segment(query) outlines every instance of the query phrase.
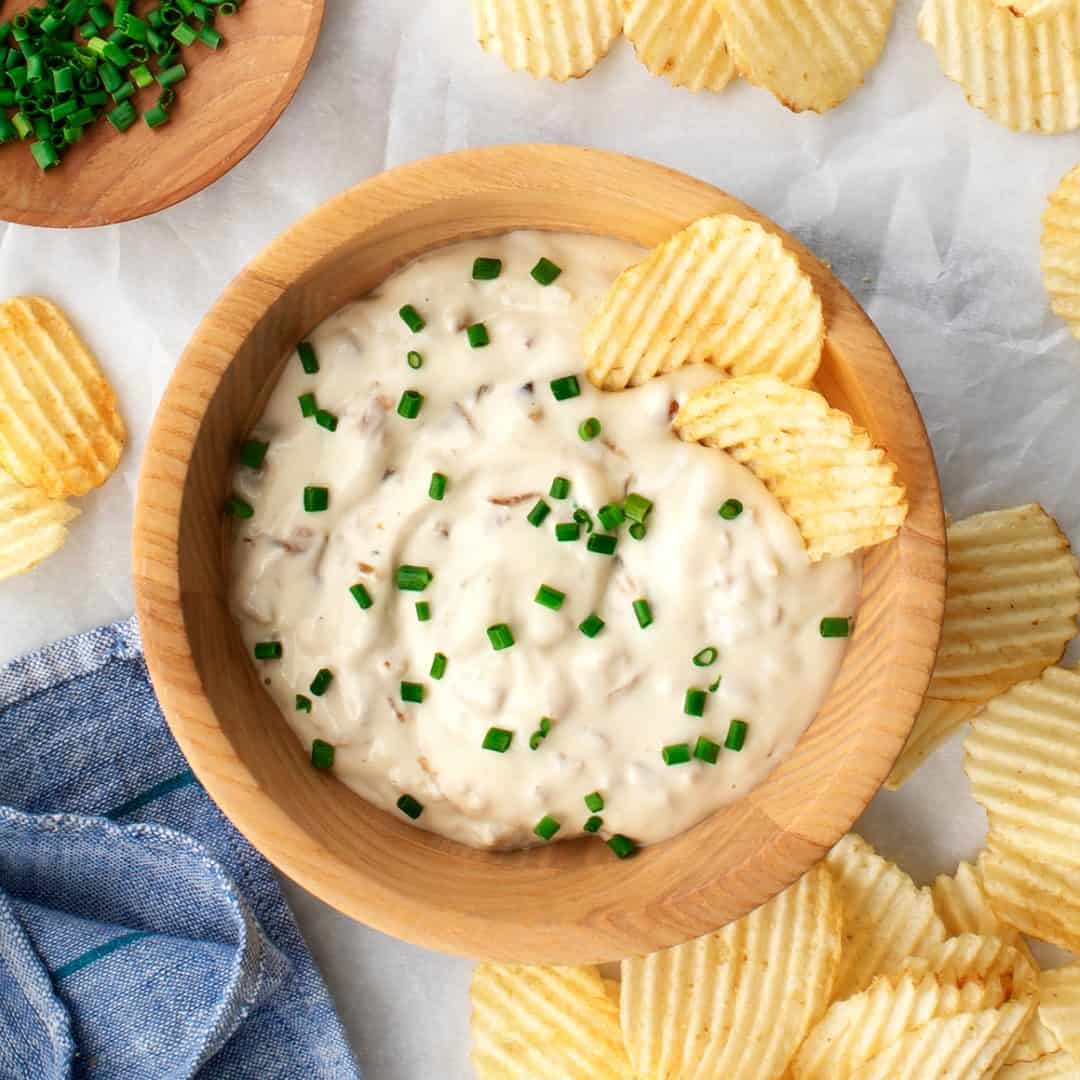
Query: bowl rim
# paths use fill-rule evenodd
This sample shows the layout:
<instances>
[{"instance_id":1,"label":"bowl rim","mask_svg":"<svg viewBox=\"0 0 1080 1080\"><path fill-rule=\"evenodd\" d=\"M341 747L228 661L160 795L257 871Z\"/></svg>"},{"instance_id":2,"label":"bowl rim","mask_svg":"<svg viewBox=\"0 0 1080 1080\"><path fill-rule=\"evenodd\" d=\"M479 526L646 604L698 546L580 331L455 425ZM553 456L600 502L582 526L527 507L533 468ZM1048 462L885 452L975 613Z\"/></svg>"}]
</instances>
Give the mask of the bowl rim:
<instances>
[{"instance_id":1,"label":"bowl rim","mask_svg":"<svg viewBox=\"0 0 1080 1080\"><path fill-rule=\"evenodd\" d=\"M356 878L356 872L299 825L262 789L218 721L200 677L187 634L180 581L180 528L192 454L213 395L207 392L197 415L177 402L194 374L218 387L236 352L221 344L222 318L243 312L239 343L289 287L281 268L286 255L298 279L337 249L327 246L327 233L344 245L359 216L367 228L388 220L410 201L428 208L466 190L473 197L488 182L504 192L507 176L528 177L542 169L557 177L612 172L649 183L673 184L757 222L779 235L828 295L828 342L868 339L887 361L876 373L900 402L910 431L903 450L919 461L919 497L893 546L899 582L919 585L902 606L906 632L918 655L889 676L903 704L884 733L886 741L844 792L845 808L824 810L834 792L818 789L755 857L784 867L765 884L757 883L741 914L764 902L809 869L850 827L881 786L908 735L929 681L944 611L945 529L937 471L925 426L904 375L880 333L848 291L820 260L766 217L712 185L647 161L596 149L539 144L519 144L461 151L428 158L376 175L321 205L277 237L230 283L203 320L178 363L156 413L140 471L133 531L133 572L136 607L148 669L168 725L201 784L241 833L280 870L334 908L393 936L442 951L538 963L576 962L582 947L516 948L508 942L513 925L477 922L442 926L439 907ZM695 897L694 909L647 947L663 947L716 928L708 902L731 904L729 877L747 868L750 857L727 868L715 894ZM615 959L628 953L627 927L612 913L608 938L601 923L590 959ZM157 481L170 475L172 495ZM843 762L855 753L853 739Z\"/></svg>"}]
</instances>

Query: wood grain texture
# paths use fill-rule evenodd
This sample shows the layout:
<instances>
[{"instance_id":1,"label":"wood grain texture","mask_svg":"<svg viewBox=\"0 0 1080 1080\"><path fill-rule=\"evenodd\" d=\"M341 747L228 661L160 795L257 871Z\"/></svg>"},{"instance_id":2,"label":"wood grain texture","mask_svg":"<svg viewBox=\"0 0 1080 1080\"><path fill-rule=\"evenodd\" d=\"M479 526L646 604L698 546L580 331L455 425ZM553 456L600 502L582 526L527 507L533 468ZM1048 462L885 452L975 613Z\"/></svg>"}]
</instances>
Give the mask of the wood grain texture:
<instances>
[{"instance_id":1,"label":"wood grain texture","mask_svg":"<svg viewBox=\"0 0 1080 1080\"><path fill-rule=\"evenodd\" d=\"M926 432L903 375L878 332L839 281L808 251L780 232L812 277L823 299L829 335L820 386L833 403L848 409L896 459L912 500L910 517L897 539L867 553L856 633L828 701L791 756L751 795L684 834L618 863L602 844L575 841L512 854L487 854L441 839L371 807L337 780L311 769L302 747L259 683L227 608L224 553L227 537L221 511L237 446L253 425L290 350L319 322L413 258L438 246L521 227L607 233L651 247L699 216L722 211L739 213L779 230L745 205L705 183L642 161L592 150L549 146L515 146L468 151L424 161L380 175L335 199L293 227L250 264L210 311L179 363L154 423L140 478L133 545L137 606L150 672L173 732L207 791L261 852L286 873L332 906L385 932L437 949L496 959L549 964L609 960L677 944L744 914L796 880L848 829L884 780L912 725L932 668L944 608L945 538L938 480Z\"/></svg>"},{"instance_id":2,"label":"wood grain texture","mask_svg":"<svg viewBox=\"0 0 1080 1080\"><path fill-rule=\"evenodd\" d=\"M272 128L296 92L311 59L323 17L324 0L249 0L236 15L219 20L225 42L217 52L199 44L183 50L182 59L190 74L177 88L177 97L168 125L153 131L140 119L126 134L117 133L103 117L89 127L83 139L65 154L62 166L42 174L24 143L0 146L0 219L22 224L58 227L91 227L131 220L165 209L203 190L242 160ZM141 91L134 100L144 107L156 102L157 86ZM5 19L32 5L30 0L21 0L4 11Z\"/></svg>"}]
</instances>

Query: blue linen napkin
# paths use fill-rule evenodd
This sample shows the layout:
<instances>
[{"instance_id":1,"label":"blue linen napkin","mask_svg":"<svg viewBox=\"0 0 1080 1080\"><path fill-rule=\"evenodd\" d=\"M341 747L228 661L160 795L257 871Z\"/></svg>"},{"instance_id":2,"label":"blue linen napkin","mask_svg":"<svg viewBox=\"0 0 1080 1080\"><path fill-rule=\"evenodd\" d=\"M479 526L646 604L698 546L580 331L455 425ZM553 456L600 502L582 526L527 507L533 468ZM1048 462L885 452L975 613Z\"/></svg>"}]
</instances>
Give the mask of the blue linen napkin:
<instances>
[{"instance_id":1,"label":"blue linen napkin","mask_svg":"<svg viewBox=\"0 0 1080 1080\"><path fill-rule=\"evenodd\" d=\"M197 1075L202 1080L354 1080L359 1076L333 1006L270 867L230 825L198 784L169 733L149 683L134 619L68 639L0 669L0 1080L179 1080Z\"/></svg>"}]
</instances>

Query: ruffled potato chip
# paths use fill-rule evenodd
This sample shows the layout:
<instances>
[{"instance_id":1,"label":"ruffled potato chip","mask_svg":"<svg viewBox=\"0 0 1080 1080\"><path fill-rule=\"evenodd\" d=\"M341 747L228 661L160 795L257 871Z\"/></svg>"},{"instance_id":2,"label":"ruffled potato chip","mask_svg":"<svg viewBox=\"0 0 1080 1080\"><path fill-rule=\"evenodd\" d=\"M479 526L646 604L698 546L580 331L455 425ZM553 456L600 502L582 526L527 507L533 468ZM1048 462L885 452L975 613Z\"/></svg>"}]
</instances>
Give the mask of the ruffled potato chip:
<instances>
[{"instance_id":1,"label":"ruffled potato chip","mask_svg":"<svg viewBox=\"0 0 1080 1080\"><path fill-rule=\"evenodd\" d=\"M80 512L64 501L50 499L37 489L23 487L0 468L0 581L24 572L63 547L67 533L66 525Z\"/></svg>"},{"instance_id":2,"label":"ruffled potato chip","mask_svg":"<svg viewBox=\"0 0 1080 1080\"><path fill-rule=\"evenodd\" d=\"M1080 166L1076 166L1063 178L1058 187L1050 196L1042 218L1041 263L1043 280L1049 295L1053 312L1067 322L1073 335L1080 338Z\"/></svg>"},{"instance_id":3,"label":"ruffled potato chip","mask_svg":"<svg viewBox=\"0 0 1080 1080\"><path fill-rule=\"evenodd\" d=\"M1080 966L1072 965L1042 972L1040 979L1040 995L1039 1016L1043 1024L1053 1035L1061 1046L1080 1063Z\"/></svg>"},{"instance_id":4,"label":"ruffled potato chip","mask_svg":"<svg viewBox=\"0 0 1080 1080\"><path fill-rule=\"evenodd\" d=\"M625 13L624 34L634 46L638 59L651 74L665 78L675 85L695 91L706 90L717 92L723 90L734 76L734 66L725 42L722 20L714 0L621 0Z\"/></svg>"},{"instance_id":5,"label":"ruffled potato chip","mask_svg":"<svg viewBox=\"0 0 1080 1080\"><path fill-rule=\"evenodd\" d=\"M1080 1064L1068 1052L1059 1050L1030 1061L1008 1062L994 1075L994 1080L1080 1080Z\"/></svg>"}]
</instances>

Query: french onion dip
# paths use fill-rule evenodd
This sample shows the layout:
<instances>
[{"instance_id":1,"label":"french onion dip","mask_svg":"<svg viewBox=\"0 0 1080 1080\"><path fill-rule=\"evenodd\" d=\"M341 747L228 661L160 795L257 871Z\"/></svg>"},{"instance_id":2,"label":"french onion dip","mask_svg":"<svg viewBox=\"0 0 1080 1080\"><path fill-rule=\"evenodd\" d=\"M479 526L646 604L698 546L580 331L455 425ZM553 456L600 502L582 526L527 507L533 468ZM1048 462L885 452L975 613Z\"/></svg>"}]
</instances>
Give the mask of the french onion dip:
<instances>
[{"instance_id":1,"label":"french onion dip","mask_svg":"<svg viewBox=\"0 0 1080 1080\"><path fill-rule=\"evenodd\" d=\"M599 392L583 376L582 329L617 273L641 257L639 249L609 238L519 232L444 248L409 265L369 296L327 319L287 363L234 477L233 605L242 634L269 692L314 759L371 802L435 832L476 847L511 848L594 832L621 854L681 832L756 786L791 749L821 705L841 663L858 592L858 562L849 558L810 564L796 527L754 475L720 451L682 442L669 426L680 401L719 375L701 365L622 392Z\"/></svg>"}]
</instances>

